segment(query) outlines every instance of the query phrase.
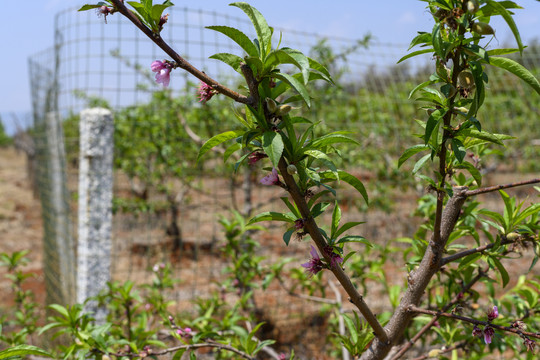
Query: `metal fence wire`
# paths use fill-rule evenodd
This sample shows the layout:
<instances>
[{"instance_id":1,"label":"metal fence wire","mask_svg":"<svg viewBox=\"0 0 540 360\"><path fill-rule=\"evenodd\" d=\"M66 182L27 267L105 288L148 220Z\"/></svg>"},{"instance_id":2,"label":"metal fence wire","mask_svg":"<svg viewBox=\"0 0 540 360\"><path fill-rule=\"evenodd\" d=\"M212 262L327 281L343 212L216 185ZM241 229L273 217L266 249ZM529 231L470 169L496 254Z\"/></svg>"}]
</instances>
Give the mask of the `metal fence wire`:
<instances>
[{"instance_id":1,"label":"metal fence wire","mask_svg":"<svg viewBox=\"0 0 540 360\"><path fill-rule=\"evenodd\" d=\"M168 58L130 23L120 16L110 16L106 24L90 11L77 13L75 8L56 14L54 46L29 58L36 150L41 157L37 162L45 232L44 244L45 252L44 264L50 302L69 303L74 295L68 288L73 285L63 272L74 272L72 253L76 239L74 230L77 184L76 155L68 153L54 168L50 167L50 151L46 150L53 139L47 134L46 119L60 122L85 108L92 99L105 99L113 109L148 102L153 91L158 89L149 70L152 60ZM210 291L218 289L226 265L220 255L219 245L223 235L217 219L237 199L242 199L241 181L227 170L210 165L201 167L198 176L197 191L189 192L183 199L178 216L183 240L183 255L172 258L170 239L164 233L170 220L160 212L132 213L116 212L113 219L112 278L118 280L150 281L152 274L151 267L160 262L170 262L180 283L170 294L180 311L189 311L193 298L210 296ZM385 138L392 137L394 149L389 152L395 158L407 145L400 136L412 133L394 119L418 113L417 105L403 97L403 84L414 79L415 74L425 72L429 59L419 57L402 66L395 66L396 61L407 52L407 44L383 44L372 41L366 49L359 41L284 29L282 44L309 54L322 44L329 44L335 53L344 55L334 64L344 72L342 86L357 93L355 104L359 112L346 121L351 128L357 129L370 140L370 146L376 151ZM229 84L234 84L233 72L229 67L207 57L218 52L237 52L234 43L220 34L203 27L210 25L228 25L252 35L251 23L246 19L205 11L176 7L170 10L169 21L162 35L183 57L215 78ZM303 300L287 297L279 287L269 289L260 304L277 325L294 322L305 325L316 326L316 314ZM492 105L494 114L517 118L521 108L538 109L538 103L531 102L525 95L530 91L520 83L495 74L489 81L490 91L504 94L505 104ZM285 248L280 239L282 228L278 228L276 234L264 233L257 238L262 245L258 251L268 256L267 262L273 261L281 256L298 254L302 260L307 252L304 245L296 242ZM192 81L187 74L175 71L171 81L172 92L178 96L196 96ZM374 232L392 223L394 237L410 235L412 230L407 223L400 229L389 214L374 214L371 218ZM269 210L275 205L267 199L280 198L276 194L259 187L254 192L253 204L265 204ZM129 180L118 171L115 175L115 196L126 193ZM536 126L525 140L531 157L538 148L533 144L539 134ZM525 67L540 69L540 53L529 53ZM65 137L66 149L77 149L78 138ZM519 145L512 153L516 158L527 156ZM516 122L517 132L530 126L529 122ZM60 193L64 211L54 210ZM60 172L58 181L52 179L51 171ZM59 183L66 187L58 192L52 191ZM290 341L294 341L293 326L287 325L286 329L291 329ZM67 237L71 243L59 242L59 237ZM60 222L63 235L57 234Z\"/></svg>"}]
</instances>

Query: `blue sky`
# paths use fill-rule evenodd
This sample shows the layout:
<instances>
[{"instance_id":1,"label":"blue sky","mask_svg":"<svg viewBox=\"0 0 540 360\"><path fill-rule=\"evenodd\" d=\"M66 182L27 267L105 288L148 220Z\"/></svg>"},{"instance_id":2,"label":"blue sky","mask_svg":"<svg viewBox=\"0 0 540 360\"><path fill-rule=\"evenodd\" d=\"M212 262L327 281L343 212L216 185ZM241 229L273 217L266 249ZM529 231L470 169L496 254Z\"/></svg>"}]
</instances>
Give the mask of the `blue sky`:
<instances>
[{"instance_id":1,"label":"blue sky","mask_svg":"<svg viewBox=\"0 0 540 360\"><path fill-rule=\"evenodd\" d=\"M430 31L433 24L425 8L425 2L414 0L365 1L357 0L296 0L253 0L248 2L260 10L271 26L317 33L328 36L339 36L353 39L362 37L369 32L379 41L386 43L407 44L417 31ZM52 45L53 41L54 14L69 7L76 7L93 1L85 0L31 0L17 2L16 10L10 16L4 16L0 26L0 44L3 54L0 58L0 69L2 81L0 88L0 114L7 126L11 128L11 113L16 113L22 118L31 111L31 105L27 61L28 57ZM515 18L525 44L533 38L540 38L540 1L525 0L519 2L525 9L516 11ZM173 0L176 6L215 11L236 16L244 16L238 8L227 6L232 1L214 0ZM506 25L499 20L494 22L498 43L512 43L512 38ZM113 16L109 21L115 21ZM73 16L79 15L74 11Z\"/></svg>"}]
</instances>

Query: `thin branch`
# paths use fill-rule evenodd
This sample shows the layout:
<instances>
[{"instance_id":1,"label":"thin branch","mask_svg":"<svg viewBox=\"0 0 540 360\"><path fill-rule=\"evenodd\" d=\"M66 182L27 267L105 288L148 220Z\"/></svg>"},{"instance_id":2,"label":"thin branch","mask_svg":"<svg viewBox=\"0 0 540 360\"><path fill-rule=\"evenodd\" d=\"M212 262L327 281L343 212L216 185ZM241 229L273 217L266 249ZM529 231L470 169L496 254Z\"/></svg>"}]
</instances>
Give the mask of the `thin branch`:
<instances>
[{"instance_id":1,"label":"thin branch","mask_svg":"<svg viewBox=\"0 0 540 360\"><path fill-rule=\"evenodd\" d=\"M304 196L295 181L292 175L288 174L286 161L283 157L279 160L278 167L286 185L289 193L297 206L302 217L305 221L304 227L309 234L324 258L330 263L330 258L324 249L326 245L326 241L320 232L319 228L314 218L312 217ZM349 296L349 301L357 307L368 323L373 328L375 336L382 342L388 343L388 337L385 331L361 295L340 266L332 266L330 269L341 284Z\"/></svg>"},{"instance_id":2,"label":"thin branch","mask_svg":"<svg viewBox=\"0 0 540 360\"><path fill-rule=\"evenodd\" d=\"M439 316L434 316L427 324L423 326L417 334L408 342L393 356L391 360L396 360L400 358L413 346L415 342L419 340L436 322L439 318ZM461 292L454 297L450 302L443 307L442 312L446 311L462 300L462 295L470 290L474 284L476 284L481 278L485 276L485 271L480 271L478 275L474 278L466 285L462 288Z\"/></svg>"},{"instance_id":3,"label":"thin branch","mask_svg":"<svg viewBox=\"0 0 540 360\"><path fill-rule=\"evenodd\" d=\"M449 263L472 254L482 252L489 249L493 248L498 243L491 243L482 246L462 251L446 257L441 260L441 267ZM524 240L520 237L514 240L510 240L504 236L498 245L506 245L520 241L532 241L534 240L528 239L524 239Z\"/></svg>"},{"instance_id":4,"label":"thin branch","mask_svg":"<svg viewBox=\"0 0 540 360\"><path fill-rule=\"evenodd\" d=\"M203 348L216 348L219 350L224 350L232 352L236 354L245 359L252 360L256 360L256 357L253 357L231 346L213 341L208 340L206 343L193 344L185 345L181 345L169 348L159 351L153 351L149 354L148 352L139 354L135 353L107 353L103 351L98 349L98 351L104 354L110 355L121 358L127 357L130 358L146 358L149 356L159 356L171 353L176 352L183 349L188 350L192 350Z\"/></svg>"},{"instance_id":5,"label":"thin branch","mask_svg":"<svg viewBox=\"0 0 540 360\"><path fill-rule=\"evenodd\" d=\"M468 197L477 195L487 193L504 189L533 184L540 183L540 178L535 178L529 180L512 183L498 185L472 190L467 191L466 196Z\"/></svg>"},{"instance_id":6,"label":"thin branch","mask_svg":"<svg viewBox=\"0 0 540 360\"><path fill-rule=\"evenodd\" d=\"M218 92L240 103L253 105L255 103L253 98L242 95L226 87L196 68L181 56L174 51L161 37L158 33L155 33L140 21L140 19L131 11L127 8L121 0L112 0L116 10L122 14L143 32L150 39L176 62L176 66L188 72L211 87Z\"/></svg>"},{"instance_id":7,"label":"thin branch","mask_svg":"<svg viewBox=\"0 0 540 360\"><path fill-rule=\"evenodd\" d=\"M411 305L408 309L409 312L414 313L418 313L450 318L477 325L489 326L495 329L529 337L540 339L540 333L536 333L524 331L516 328L498 325L486 321L482 321L467 317L459 315L448 313L441 311L437 311L424 309Z\"/></svg>"}]
</instances>

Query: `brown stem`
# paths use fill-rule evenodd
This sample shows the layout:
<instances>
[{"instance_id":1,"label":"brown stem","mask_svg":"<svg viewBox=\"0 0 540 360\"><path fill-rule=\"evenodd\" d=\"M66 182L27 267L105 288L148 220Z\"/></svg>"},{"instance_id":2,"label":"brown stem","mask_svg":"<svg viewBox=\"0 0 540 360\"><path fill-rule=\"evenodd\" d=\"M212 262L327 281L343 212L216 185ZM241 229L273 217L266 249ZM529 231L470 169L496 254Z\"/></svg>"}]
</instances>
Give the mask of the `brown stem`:
<instances>
[{"instance_id":1,"label":"brown stem","mask_svg":"<svg viewBox=\"0 0 540 360\"><path fill-rule=\"evenodd\" d=\"M498 243L491 243L483 246L478 247L471 249L465 250L443 258L441 262L441 267L449 263L469 255L487 250L492 248ZM499 245L505 245L517 242L519 238L515 240L510 240L503 236L503 238ZM532 241L534 240L528 239L523 240L526 241Z\"/></svg>"},{"instance_id":2,"label":"brown stem","mask_svg":"<svg viewBox=\"0 0 540 360\"><path fill-rule=\"evenodd\" d=\"M253 98L242 95L226 87L193 66L186 60L178 54L163 40L159 34L154 32L141 22L139 18L128 9L121 0L112 0L116 10L127 18L145 34L158 46L174 60L177 66L193 75L200 80L207 84L220 93L240 103L253 105L256 103Z\"/></svg>"},{"instance_id":3,"label":"brown stem","mask_svg":"<svg viewBox=\"0 0 540 360\"><path fill-rule=\"evenodd\" d=\"M185 345L181 345L169 348L159 351L154 351L150 353L142 354L130 353L107 353L101 350L97 350L104 354L111 355L120 358L128 357L131 358L145 358L150 355L154 356L158 356L176 352L183 349L189 350L193 350L203 348L216 348L220 350L224 350L232 352L237 354L244 359L253 360L257 359L231 346L212 341L208 341L205 343L193 344Z\"/></svg>"},{"instance_id":4,"label":"brown stem","mask_svg":"<svg viewBox=\"0 0 540 360\"><path fill-rule=\"evenodd\" d=\"M540 178L535 178L529 180L518 182L506 184L497 185L468 191L466 195L468 196L468 197L477 195L491 192L504 189L516 187L525 185L529 185L533 184L540 183Z\"/></svg>"},{"instance_id":5,"label":"brown stem","mask_svg":"<svg viewBox=\"0 0 540 360\"><path fill-rule=\"evenodd\" d=\"M503 326L490 323L486 321L482 321L467 317L459 315L448 313L441 311L437 311L424 309L411 305L408 309L409 312L414 313L418 313L442 317L452 318L458 320L465 322L471 323L477 325L489 326L495 329L512 333L540 339L540 333L536 333L524 331L511 327Z\"/></svg>"},{"instance_id":6,"label":"brown stem","mask_svg":"<svg viewBox=\"0 0 540 360\"><path fill-rule=\"evenodd\" d=\"M293 200L297 206L302 217L305 221L304 228L310 235L320 252L329 263L331 260L324 249L326 245L326 241L323 237L315 220L311 215L306 201L304 196L301 192L292 175L288 174L286 160L282 157L278 163L278 167L289 192ZM340 266L332 266L330 269L346 291L349 297L349 301L357 307L368 323L373 328L374 333L378 340L384 343L388 343L388 336L375 316L356 289L349 278Z\"/></svg>"},{"instance_id":7,"label":"brown stem","mask_svg":"<svg viewBox=\"0 0 540 360\"><path fill-rule=\"evenodd\" d=\"M396 360L400 358L413 346L415 342L419 340L436 322L439 318L439 316L435 316L408 342L393 356L391 360ZM471 289L473 285L485 276L485 271L480 271L478 275L470 281L467 285L462 288L461 292L454 297L450 302L443 307L442 312L446 311L452 307L457 303L462 300L462 295Z\"/></svg>"}]
</instances>

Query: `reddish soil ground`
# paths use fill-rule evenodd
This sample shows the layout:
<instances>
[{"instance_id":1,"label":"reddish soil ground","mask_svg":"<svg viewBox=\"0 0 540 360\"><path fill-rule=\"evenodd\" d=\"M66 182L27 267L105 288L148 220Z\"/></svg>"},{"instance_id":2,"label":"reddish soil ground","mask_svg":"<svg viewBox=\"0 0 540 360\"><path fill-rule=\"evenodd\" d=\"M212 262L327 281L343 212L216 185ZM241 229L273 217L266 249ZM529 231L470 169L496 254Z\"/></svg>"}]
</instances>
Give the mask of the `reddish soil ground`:
<instances>
[{"instance_id":1,"label":"reddish soil ground","mask_svg":"<svg viewBox=\"0 0 540 360\"><path fill-rule=\"evenodd\" d=\"M223 278L224 260L219 249L223 235L215 216L216 212L226 214L224 210L231 202L230 190L225 179L205 180L205 189L212 189L209 195L189 193L189 202L181 211L182 234L185 244L181 252L171 255L170 242L164 234L164 220L158 218L115 215L113 250L115 254L112 271L114 280L148 282L151 278L150 267L159 262L172 262L175 266L175 276L180 279L180 286L170 295L177 303L178 312L193 312L193 305L190 300L198 296L206 296L213 290L218 288L219 281ZM39 199L34 197L26 174L25 155L12 149L0 149L0 252L10 253L23 250L32 250L28 255L30 261L23 270L37 275L26 282L26 288L32 290L37 302L44 304L45 295L42 265L42 221ZM319 305L313 306L304 300L289 296L280 287L274 286L267 293L257 293L259 307L265 309L263 317L271 322L272 326L268 334L283 344L294 344L298 352L315 354L322 329L326 327L326 320L318 315ZM359 228L361 234L382 244L393 238L412 235L418 223L411 215L414 208L416 193L393 195L396 205L392 213L374 210L367 214L358 212L354 206L344 209L343 217L348 221L367 221L369 226ZM268 257L266 261L273 261L285 256L300 259L289 266L298 266L307 259L308 244L294 240L287 248L282 241L283 226L275 226L269 231L260 234L261 254ZM255 189L254 204L266 204L259 210L280 209L281 203L268 204L268 198L285 195L267 187ZM0 312L4 312L14 300L9 283L5 277L5 267L0 267ZM390 284L402 285L404 268L402 259L397 256L395 265L388 263L387 273ZM515 261L509 269L513 279L526 272L533 257L529 254L521 261ZM389 308L387 301L377 301L378 293L377 288L371 288L365 300L374 306L374 311L379 312ZM500 209L501 202L497 193L491 193L480 198L489 209ZM518 180L512 173L485 179L485 184L507 183ZM537 198L533 189L529 187L509 191L530 202ZM531 273L540 276L540 264ZM240 203L242 199L240 189L236 195ZM305 349L300 349L298 343L307 344ZM313 359L324 359L324 357L311 355ZM521 179L533 176L520 175ZM70 185L75 182L70 175ZM345 301L344 307L348 308L349 304Z\"/></svg>"}]
</instances>

